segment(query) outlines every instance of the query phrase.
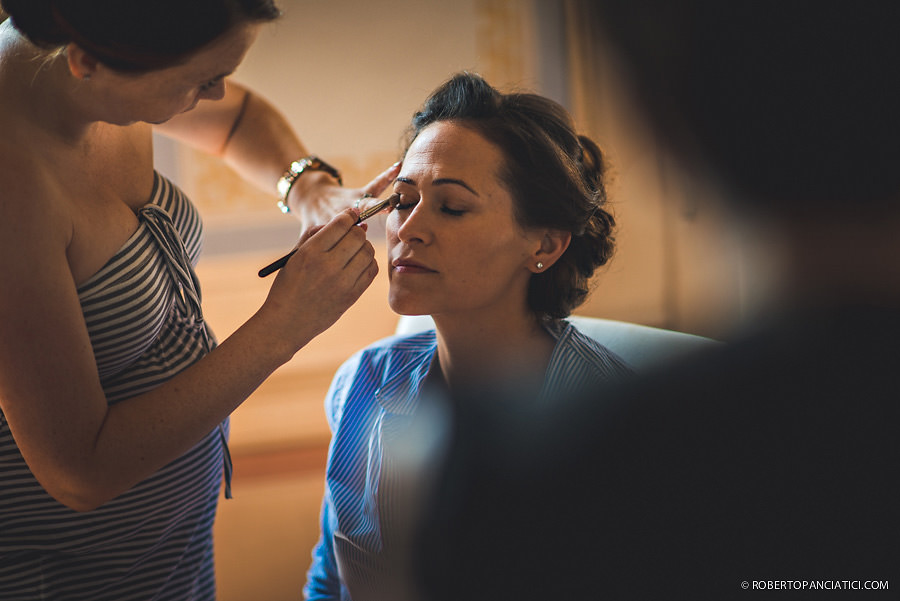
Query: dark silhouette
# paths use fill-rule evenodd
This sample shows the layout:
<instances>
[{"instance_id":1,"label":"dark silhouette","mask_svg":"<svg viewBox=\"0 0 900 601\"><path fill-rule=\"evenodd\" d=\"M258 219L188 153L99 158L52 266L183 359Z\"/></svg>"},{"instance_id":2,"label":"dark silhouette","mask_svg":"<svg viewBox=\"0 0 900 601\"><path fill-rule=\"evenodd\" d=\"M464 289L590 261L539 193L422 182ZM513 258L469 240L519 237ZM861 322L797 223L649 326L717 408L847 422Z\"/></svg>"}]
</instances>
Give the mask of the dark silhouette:
<instances>
[{"instance_id":1,"label":"dark silhouette","mask_svg":"<svg viewBox=\"0 0 900 601\"><path fill-rule=\"evenodd\" d=\"M900 70L900 38L895 31L898 9L890 2L848 3L600 1L593 6L597 34L610 42L647 117L676 158L691 172L715 179L725 191L722 201L755 221L778 258L781 278L759 313L725 348L666 368L634 384L561 400L548 413L503 412L507 405L457 399L453 441L421 525L414 558L424 599L725 599L758 593L757 588L862 588L895 583L900 570L898 470L900 295L900 129L898 88L892 81Z\"/></svg>"}]
</instances>

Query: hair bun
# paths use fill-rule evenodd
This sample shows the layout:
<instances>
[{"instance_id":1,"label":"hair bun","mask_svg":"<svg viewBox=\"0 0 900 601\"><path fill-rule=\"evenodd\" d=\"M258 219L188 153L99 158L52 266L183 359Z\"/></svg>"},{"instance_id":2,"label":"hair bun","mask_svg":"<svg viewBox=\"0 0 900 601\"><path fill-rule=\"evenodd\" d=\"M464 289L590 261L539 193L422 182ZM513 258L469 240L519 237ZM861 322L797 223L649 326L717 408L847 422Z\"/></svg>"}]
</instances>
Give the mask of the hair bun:
<instances>
[{"instance_id":1,"label":"hair bun","mask_svg":"<svg viewBox=\"0 0 900 601\"><path fill-rule=\"evenodd\" d=\"M580 163L583 178L589 189L595 192L599 192L602 197L598 199L601 205L606 202L606 183L608 167L604 154L596 143L588 137L580 134L578 137L581 152Z\"/></svg>"},{"instance_id":2,"label":"hair bun","mask_svg":"<svg viewBox=\"0 0 900 601\"><path fill-rule=\"evenodd\" d=\"M14 26L32 42L38 46L47 47L54 47L63 45L71 41L69 37L59 26L53 14L55 5L54 0L2 0L3 9L10 17Z\"/></svg>"}]
</instances>

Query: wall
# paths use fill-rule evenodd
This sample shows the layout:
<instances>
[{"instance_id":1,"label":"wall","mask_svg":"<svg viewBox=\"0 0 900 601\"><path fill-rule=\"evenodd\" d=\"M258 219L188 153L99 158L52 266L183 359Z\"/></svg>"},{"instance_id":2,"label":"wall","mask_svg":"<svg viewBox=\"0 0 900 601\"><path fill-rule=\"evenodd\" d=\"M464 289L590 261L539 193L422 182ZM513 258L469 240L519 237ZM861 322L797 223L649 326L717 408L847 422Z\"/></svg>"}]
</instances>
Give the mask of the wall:
<instances>
[{"instance_id":1,"label":"wall","mask_svg":"<svg viewBox=\"0 0 900 601\"><path fill-rule=\"evenodd\" d=\"M611 265L596 278L597 290L580 312L649 324L720 338L725 337L742 312L739 276L742 260L739 245L730 232L734 231L716 198L722 193L678 170L676 157L666 155L645 125L623 83L623 73L604 45L604 40L588 27L594 21L584 15L591 10L591 0L564 0L563 5L567 30L565 51L568 70L568 106L581 130L599 142L612 164L611 204L618 220L618 251Z\"/></svg>"}]
</instances>

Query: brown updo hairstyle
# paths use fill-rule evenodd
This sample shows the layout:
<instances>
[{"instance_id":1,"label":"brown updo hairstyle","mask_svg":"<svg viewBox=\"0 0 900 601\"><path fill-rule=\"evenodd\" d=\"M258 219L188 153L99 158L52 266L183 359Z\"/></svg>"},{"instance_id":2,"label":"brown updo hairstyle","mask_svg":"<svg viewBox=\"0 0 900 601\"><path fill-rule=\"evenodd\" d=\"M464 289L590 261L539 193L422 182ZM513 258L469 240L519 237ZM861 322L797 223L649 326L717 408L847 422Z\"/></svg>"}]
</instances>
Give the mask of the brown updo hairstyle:
<instances>
[{"instance_id":1,"label":"brown updo hairstyle","mask_svg":"<svg viewBox=\"0 0 900 601\"><path fill-rule=\"evenodd\" d=\"M273 0L155 0L151 2L130 0L0 0L3 9L10 17L14 26L38 47L49 50L61 48L73 42L107 66L119 71L139 73L173 66L181 63L191 54L240 23L273 21L281 15Z\"/></svg>"},{"instance_id":2,"label":"brown updo hairstyle","mask_svg":"<svg viewBox=\"0 0 900 601\"><path fill-rule=\"evenodd\" d=\"M498 175L513 199L515 220L524 228L547 227L572 233L571 242L564 254L548 269L531 277L527 300L530 308L542 321L566 318L589 294L589 280L597 268L607 263L614 253L614 218L604 207L607 201L605 182L607 169L602 152L592 140L576 133L571 116L561 105L545 97L529 93L500 93L479 76L471 73L459 73L435 90L413 118L407 137L407 148L423 129L436 122L450 121L474 130L497 147L506 159Z\"/></svg>"}]
</instances>

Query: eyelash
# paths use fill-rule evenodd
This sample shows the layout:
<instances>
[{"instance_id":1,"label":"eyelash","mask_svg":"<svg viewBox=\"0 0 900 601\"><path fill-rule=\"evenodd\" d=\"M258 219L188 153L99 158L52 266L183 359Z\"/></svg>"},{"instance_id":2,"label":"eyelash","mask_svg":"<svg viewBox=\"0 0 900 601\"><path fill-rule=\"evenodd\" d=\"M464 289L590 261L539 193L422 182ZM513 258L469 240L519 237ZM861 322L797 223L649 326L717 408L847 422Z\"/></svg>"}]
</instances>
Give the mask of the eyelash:
<instances>
[{"instance_id":1,"label":"eyelash","mask_svg":"<svg viewBox=\"0 0 900 601\"><path fill-rule=\"evenodd\" d=\"M409 202L405 203L398 202L392 206L393 209L400 210L406 210L410 209L416 205L418 201Z\"/></svg>"},{"instance_id":2,"label":"eyelash","mask_svg":"<svg viewBox=\"0 0 900 601\"><path fill-rule=\"evenodd\" d=\"M218 79L216 79L205 83L200 86L200 91L206 91L211 89L215 87L222 80Z\"/></svg>"}]
</instances>

